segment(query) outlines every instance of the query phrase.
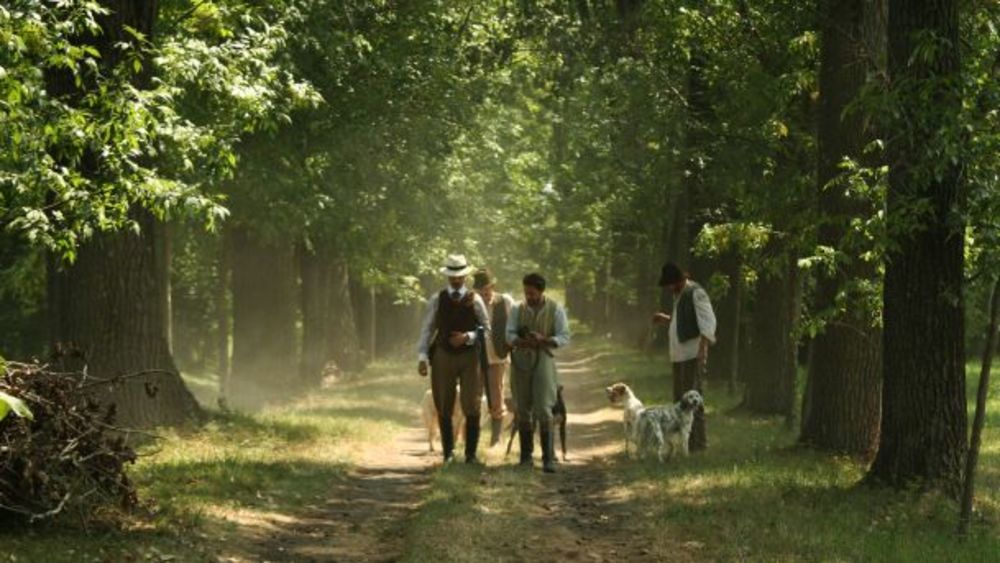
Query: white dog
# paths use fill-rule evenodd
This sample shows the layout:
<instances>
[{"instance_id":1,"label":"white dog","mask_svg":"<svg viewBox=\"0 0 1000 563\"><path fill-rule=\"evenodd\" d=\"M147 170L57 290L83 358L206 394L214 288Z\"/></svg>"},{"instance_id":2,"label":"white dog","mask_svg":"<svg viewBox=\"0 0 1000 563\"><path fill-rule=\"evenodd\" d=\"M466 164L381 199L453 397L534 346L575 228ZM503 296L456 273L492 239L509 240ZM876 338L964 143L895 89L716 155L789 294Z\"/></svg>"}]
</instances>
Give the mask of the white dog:
<instances>
[{"instance_id":1,"label":"white dog","mask_svg":"<svg viewBox=\"0 0 1000 563\"><path fill-rule=\"evenodd\" d=\"M427 432L429 448L431 452L435 451L434 441L439 439L439 433L438 414L434 403L432 391L428 388L424 395L421 406L421 417ZM456 396L452 417L453 430L456 441L464 440L465 428L465 417L461 407L460 390L459 386ZM489 412L485 395L481 400L481 408L480 425L489 418Z\"/></svg>"},{"instance_id":2,"label":"white dog","mask_svg":"<svg viewBox=\"0 0 1000 563\"><path fill-rule=\"evenodd\" d=\"M643 403L637 399L629 386L624 383L617 383L605 388L609 401L614 405L621 405L624 409L624 422L625 452L627 457L629 454L629 442L638 443L636 439L637 436L636 431L640 414L644 409Z\"/></svg>"},{"instance_id":3,"label":"white dog","mask_svg":"<svg viewBox=\"0 0 1000 563\"><path fill-rule=\"evenodd\" d=\"M686 392L676 404L651 407L643 409L640 414L636 431L639 442L640 456L655 449L658 460L663 463L665 451L669 448L666 458L671 458L676 447L674 441L678 442L681 453L686 457L689 452L689 440L695 411L703 405L703 398L698 391L693 389Z\"/></svg>"}]
</instances>

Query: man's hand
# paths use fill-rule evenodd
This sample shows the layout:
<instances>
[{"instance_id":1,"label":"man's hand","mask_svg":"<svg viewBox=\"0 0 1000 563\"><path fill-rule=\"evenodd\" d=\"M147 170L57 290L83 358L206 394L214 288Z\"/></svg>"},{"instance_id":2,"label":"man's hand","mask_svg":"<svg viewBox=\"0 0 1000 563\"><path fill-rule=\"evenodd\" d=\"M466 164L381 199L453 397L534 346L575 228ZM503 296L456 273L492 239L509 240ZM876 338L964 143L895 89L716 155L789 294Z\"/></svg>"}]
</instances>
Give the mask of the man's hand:
<instances>
[{"instance_id":1,"label":"man's hand","mask_svg":"<svg viewBox=\"0 0 1000 563\"><path fill-rule=\"evenodd\" d=\"M654 314L652 321L654 324L661 325L666 325L670 323L671 319L671 315L666 313L660 312Z\"/></svg>"},{"instance_id":2,"label":"man's hand","mask_svg":"<svg viewBox=\"0 0 1000 563\"><path fill-rule=\"evenodd\" d=\"M699 340L699 346L697 355L698 363L699 367L703 369L707 362L708 350L710 343L707 337L701 336Z\"/></svg>"},{"instance_id":3,"label":"man's hand","mask_svg":"<svg viewBox=\"0 0 1000 563\"><path fill-rule=\"evenodd\" d=\"M555 339L552 337L548 337L542 334L537 332L532 332L532 338L538 348L555 347Z\"/></svg>"},{"instance_id":4,"label":"man's hand","mask_svg":"<svg viewBox=\"0 0 1000 563\"><path fill-rule=\"evenodd\" d=\"M428 365L426 361L421 360L418 364L418 372L421 377L426 377L428 374Z\"/></svg>"},{"instance_id":5,"label":"man's hand","mask_svg":"<svg viewBox=\"0 0 1000 563\"><path fill-rule=\"evenodd\" d=\"M449 344L453 347L457 348L463 346L468 342L469 338L467 334L462 332L452 332L449 337Z\"/></svg>"},{"instance_id":6,"label":"man's hand","mask_svg":"<svg viewBox=\"0 0 1000 563\"><path fill-rule=\"evenodd\" d=\"M514 343L514 348L529 349L534 349L538 347L537 341L534 338L528 337L526 338L518 338Z\"/></svg>"}]
</instances>

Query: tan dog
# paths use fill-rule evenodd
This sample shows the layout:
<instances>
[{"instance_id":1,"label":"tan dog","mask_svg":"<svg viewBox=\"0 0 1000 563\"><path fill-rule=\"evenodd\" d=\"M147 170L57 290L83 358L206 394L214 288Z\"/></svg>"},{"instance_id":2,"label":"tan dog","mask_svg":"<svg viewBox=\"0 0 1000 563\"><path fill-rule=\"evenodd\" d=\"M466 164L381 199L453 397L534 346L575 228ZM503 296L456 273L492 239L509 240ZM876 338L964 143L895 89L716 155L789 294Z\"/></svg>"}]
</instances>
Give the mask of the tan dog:
<instances>
[{"instance_id":1,"label":"tan dog","mask_svg":"<svg viewBox=\"0 0 1000 563\"><path fill-rule=\"evenodd\" d=\"M435 451L434 446L434 441L439 439L439 427L436 408L434 404L432 391L428 389L424 395L421 407L421 418L427 431L429 448L431 452ZM452 423L456 441L464 441L465 429L465 417L461 407L460 395L461 391L459 386L452 417ZM490 417L485 395L481 400L481 408L480 425L486 424ZM511 413L507 412L505 416L505 421Z\"/></svg>"},{"instance_id":2,"label":"tan dog","mask_svg":"<svg viewBox=\"0 0 1000 563\"><path fill-rule=\"evenodd\" d=\"M435 452L434 441L436 440L440 441L439 431L438 414L434 404L432 391L429 388L425 393L422 401L421 410L421 417L427 432L429 448L431 452ZM464 433L465 418L460 405L460 400L456 397L452 418L453 429L456 435L456 439Z\"/></svg>"}]
</instances>

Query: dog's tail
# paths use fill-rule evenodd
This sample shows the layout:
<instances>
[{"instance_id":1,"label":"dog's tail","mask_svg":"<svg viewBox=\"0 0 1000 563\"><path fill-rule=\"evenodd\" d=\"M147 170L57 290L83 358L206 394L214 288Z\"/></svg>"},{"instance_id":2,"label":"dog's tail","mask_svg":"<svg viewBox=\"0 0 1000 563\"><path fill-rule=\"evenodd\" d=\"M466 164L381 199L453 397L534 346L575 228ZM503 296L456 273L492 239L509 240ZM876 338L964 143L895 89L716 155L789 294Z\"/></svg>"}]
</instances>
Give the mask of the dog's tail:
<instances>
[{"instance_id":1,"label":"dog's tail","mask_svg":"<svg viewBox=\"0 0 1000 563\"><path fill-rule=\"evenodd\" d=\"M564 417L562 422L559 426L560 446L561 444L562 456L564 462L567 458L566 451L566 426L567 422Z\"/></svg>"}]
</instances>

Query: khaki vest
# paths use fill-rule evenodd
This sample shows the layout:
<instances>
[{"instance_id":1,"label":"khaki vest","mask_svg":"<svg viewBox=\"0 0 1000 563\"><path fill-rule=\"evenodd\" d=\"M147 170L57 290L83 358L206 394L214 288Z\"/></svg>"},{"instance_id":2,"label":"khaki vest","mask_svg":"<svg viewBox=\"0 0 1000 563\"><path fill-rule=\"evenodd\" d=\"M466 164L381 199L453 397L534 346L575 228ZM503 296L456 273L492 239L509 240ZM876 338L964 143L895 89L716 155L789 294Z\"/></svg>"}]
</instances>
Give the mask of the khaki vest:
<instances>
[{"instance_id":1,"label":"khaki vest","mask_svg":"<svg viewBox=\"0 0 1000 563\"><path fill-rule=\"evenodd\" d=\"M537 312L529 306L526 302L522 301L519 305L518 309L519 313L517 324L519 331L526 327L529 332L537 332L547 337L552 337L555 333L555 320L557 308L557 304L550 299L545 298L542 307Z\"/></svg>"}]
</instances>

